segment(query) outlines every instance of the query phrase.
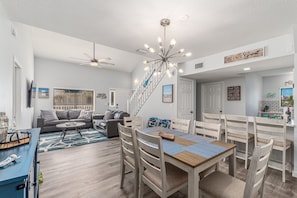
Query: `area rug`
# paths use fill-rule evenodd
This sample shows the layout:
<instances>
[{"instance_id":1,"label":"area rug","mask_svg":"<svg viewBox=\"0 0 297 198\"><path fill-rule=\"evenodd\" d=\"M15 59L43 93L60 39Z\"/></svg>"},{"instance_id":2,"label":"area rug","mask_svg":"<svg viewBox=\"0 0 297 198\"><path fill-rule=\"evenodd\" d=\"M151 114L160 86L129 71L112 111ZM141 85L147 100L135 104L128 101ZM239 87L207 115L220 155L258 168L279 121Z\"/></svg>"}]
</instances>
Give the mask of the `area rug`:
<instances>
[{"instance_id":1,"label":"area rug","mask_svg":"<svg viewBox=\"0 0 297 198\"><path fill-rule=\"evenodd\" d=\"M75 146L79 146L92 143L108 140L108 138L101 133L95 130L91 129L84 129L86 130L81 130L82 138L77 131L73 130L71 130L67 131L66 135L63 141L62 140L61 132L59 132L45 133L40 135L39 149L38 151L39 153L44 152L60 149L70 148Z\"/></svg>"}]
</instances>

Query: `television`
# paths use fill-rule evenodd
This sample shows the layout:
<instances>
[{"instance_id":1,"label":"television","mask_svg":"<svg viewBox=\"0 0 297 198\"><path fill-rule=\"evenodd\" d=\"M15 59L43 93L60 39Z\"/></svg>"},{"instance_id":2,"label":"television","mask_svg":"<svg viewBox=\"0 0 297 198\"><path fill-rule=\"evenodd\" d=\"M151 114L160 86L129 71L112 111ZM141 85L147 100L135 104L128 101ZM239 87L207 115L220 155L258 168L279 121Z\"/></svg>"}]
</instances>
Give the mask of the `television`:
<instances>
[{"instance_id":1,"label":"television","mask_svg":"<svg viewBox=\"0 0 297 198\"><path fill-rule=\"evenodd\" d=\"M27 81L27 106L28 108L32 107L32 97L33 93L32 95L33 91L35 94L34 90L34 87L33 80L30 82L28 79Z\"/></svg>"}]
</instances>

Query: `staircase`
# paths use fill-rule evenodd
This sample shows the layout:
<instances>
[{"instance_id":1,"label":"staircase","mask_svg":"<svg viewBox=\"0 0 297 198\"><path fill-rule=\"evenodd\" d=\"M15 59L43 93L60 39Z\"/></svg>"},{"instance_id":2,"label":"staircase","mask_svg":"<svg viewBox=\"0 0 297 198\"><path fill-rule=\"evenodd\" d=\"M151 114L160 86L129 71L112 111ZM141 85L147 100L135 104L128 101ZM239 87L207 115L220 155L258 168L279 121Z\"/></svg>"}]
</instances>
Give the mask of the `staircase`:
<instances>
[{"instance_id":1,"label":"staircase","mask_svg":"<svg viewBox=\"0 0 297 198\"><path fill-rule=\"evenodd\" d=\"M152 65L154 66L151 66L149 71L147 71L143 80L139 84L135 90L129 101L129 112L131 116L136 116L150 96L155 89L163 78L166 73L164 66L156 65Z\"/></svg>"}]
</instances>

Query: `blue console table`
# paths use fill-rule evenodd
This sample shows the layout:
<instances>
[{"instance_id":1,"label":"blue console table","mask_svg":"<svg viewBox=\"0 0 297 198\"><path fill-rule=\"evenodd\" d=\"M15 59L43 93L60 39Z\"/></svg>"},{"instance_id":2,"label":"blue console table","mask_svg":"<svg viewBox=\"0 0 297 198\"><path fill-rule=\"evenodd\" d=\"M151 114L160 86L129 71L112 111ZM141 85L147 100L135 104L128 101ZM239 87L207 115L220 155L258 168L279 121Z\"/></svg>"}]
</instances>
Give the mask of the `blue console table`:
<instances>
[{"instance_id":1,"label":"blue console table","mask_svg":"<svg viewBox=\"0 0 297 198\"><path fill-rule=\"evenodd\" d=\"M4 168L0 168L0 197L7 198L28 198L31 194L30 188L33 188L33 193L34 198L38 198L38 178L39 168L37 155L38 155L37 151L39 142L40 128L34 128L27 130L31 132L31 136L30 143L16 147L0 151L0 161L4 160L12 154L20 155L21 157L17 162L9 166Z\"/></svg>"}]
</instances>

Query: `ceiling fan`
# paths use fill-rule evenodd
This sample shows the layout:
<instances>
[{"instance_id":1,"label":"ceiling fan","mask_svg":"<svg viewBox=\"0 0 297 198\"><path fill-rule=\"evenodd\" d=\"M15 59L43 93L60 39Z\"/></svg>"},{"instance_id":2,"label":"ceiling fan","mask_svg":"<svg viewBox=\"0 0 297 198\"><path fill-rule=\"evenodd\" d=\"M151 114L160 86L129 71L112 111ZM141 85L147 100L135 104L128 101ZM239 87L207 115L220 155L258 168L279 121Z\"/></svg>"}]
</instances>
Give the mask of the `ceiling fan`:
<instances>
[{"instance_id":1,"label":"ceiling fan","mask_svg":"<svg viewBox=\"0 0 297 198\"><path fill-rule=\"evenodd\" d=\"M98 60L95 56L95 42L93 42L93 56L88 55L90 54L84 53L85 57L86 55L88 59L89 58L88 62L84 62L79 65L89 65L95 67L105 64L106 65L114 65L113 63L105 62L112 59L110 57L99 59Z\"/></svg>"}]
</instances>

